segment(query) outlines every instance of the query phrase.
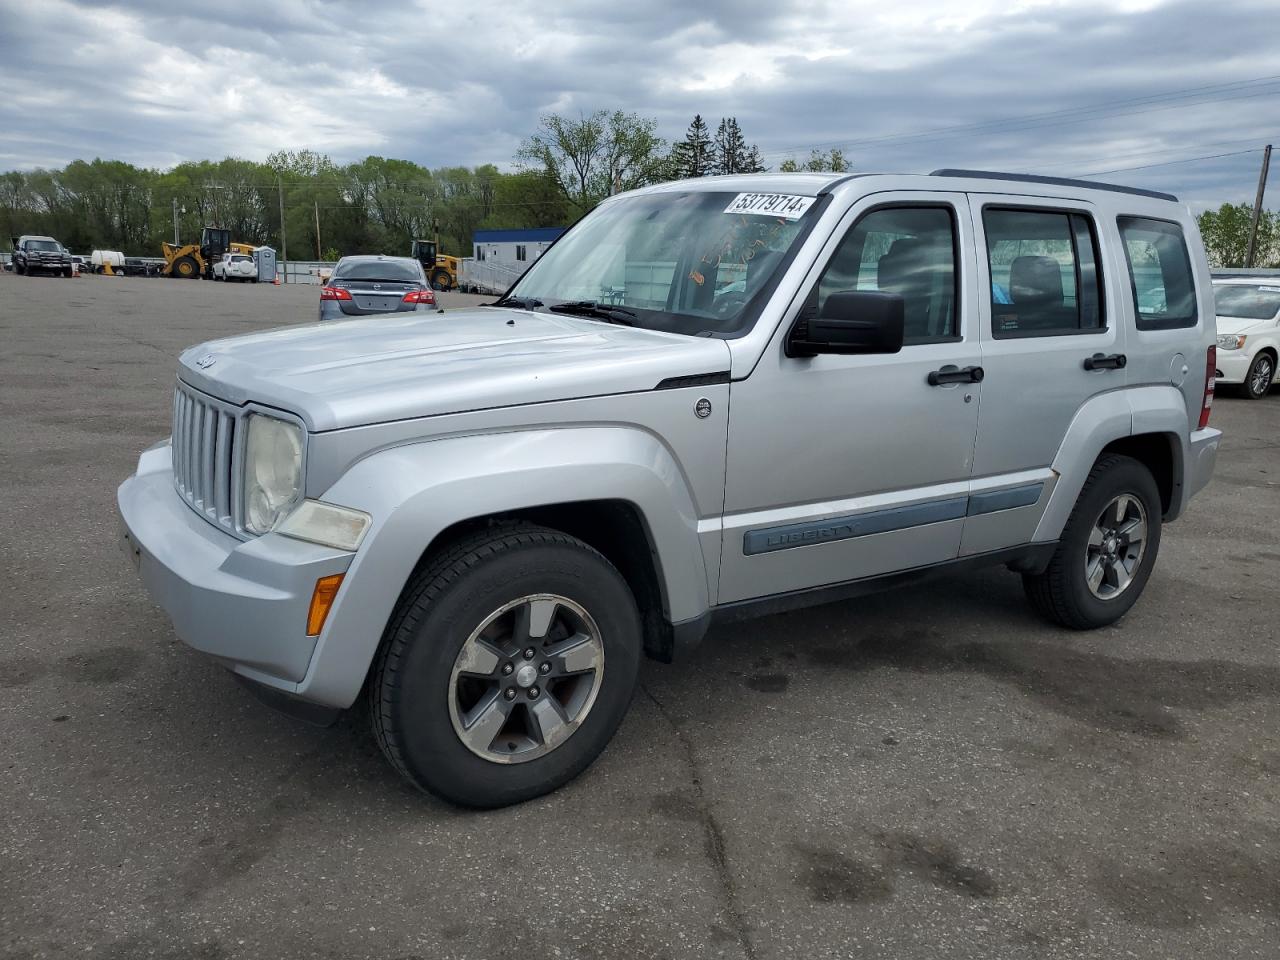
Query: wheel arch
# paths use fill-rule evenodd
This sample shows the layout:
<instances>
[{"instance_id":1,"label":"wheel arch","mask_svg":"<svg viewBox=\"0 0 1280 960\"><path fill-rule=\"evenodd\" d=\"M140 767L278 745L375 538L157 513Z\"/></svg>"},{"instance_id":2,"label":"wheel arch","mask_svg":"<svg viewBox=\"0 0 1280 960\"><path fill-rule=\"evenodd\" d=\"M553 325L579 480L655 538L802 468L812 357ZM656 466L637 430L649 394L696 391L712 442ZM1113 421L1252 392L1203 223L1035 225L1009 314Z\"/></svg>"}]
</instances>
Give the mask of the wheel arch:
<instances>
[{"instance_id":1,"label":"wheel arch","mask_svg":"<svg viewBox=\"0 0 1280 960\"><path fill-rule=\"evenodd\" d=\"M644 619L647 654L669 660L674 649L672 624L702 618L709 606L709 587L692 496L668 448L642 429L618 427L583 427L520 431L439 439L379 451L353 465L320 499L369 512L374 520L347 576L298 693L322 702L346 707L356 698L404 586L423 562L451 542L484 525L523 519L579 537L606 556L631 585Z\"/></svg>"},{"instance_id":2,"label":"wheel arch","mask_svg":"<svg viewBox=\"0 0 1280 960\"><path fill-rule=\"evenodd\" d=\"M1059 538L1092 468L1099 458L1109 453L1124 454L1142 462L1151 470L1161 493L1164 521L1171 521L1181 514L1188 495L1185 483L1185 467L1189 454L1190 416L1184 396L1178 388L1166 385L1122 389L1094 396L1080 408L1068 429L1051 467L1060 476L1033 537L1034 541L1051 541Z\"/></svg>"}]
</instances>

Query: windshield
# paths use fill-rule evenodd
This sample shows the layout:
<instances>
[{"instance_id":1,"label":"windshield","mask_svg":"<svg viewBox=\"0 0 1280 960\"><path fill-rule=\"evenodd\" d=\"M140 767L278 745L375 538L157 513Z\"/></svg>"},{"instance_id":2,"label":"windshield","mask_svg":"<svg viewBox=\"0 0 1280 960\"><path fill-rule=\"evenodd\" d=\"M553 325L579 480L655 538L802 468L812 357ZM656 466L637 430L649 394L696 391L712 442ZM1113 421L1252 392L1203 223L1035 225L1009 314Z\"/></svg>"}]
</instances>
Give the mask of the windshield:
<instances>
[{"instance_id":1,"label":"windshield","mask_svg":"<svg viewBox=\"0 0 1280 960\"><path fill-rule=\"evenodd\" d=\"M1273 285L1263 285L1223 284L1214 286L1214 293L1217 315L1236 318L1259 319L1272 319L1280 309L1280 281Z\"/></svg>"},{"instance_id":2,"label":"windshield","mask_svg":"<svg viewBox=\"0 0 1280 960\"><path fill-rule=\"evenodd\" d=\"M340 262L334 272L333 279L354 280L381 280L407 282L420 282L422 278L419 265L416 261L384 260L375 261L352 261Z\"/></svg>"},{"instance_id":3,"label":"windshield","mask_svg":"<svg viewBox=\"0 0 1280 960\"><path fill-rule=\"evenodd\" d=\"M26 247L27 251L45 251L58 252L62 249L57 242L49 240L32 240L27 242Z\"/></svg>"},{"instance_id":4,"label":"windshield","mask_svg":"<svg viewBox=\"0 0 1280 960\"><path fill-rule=\"evenodd\" d=\"M604 203L539 258L508 295L552 306L580 303L623 309L636 326L691 335L706 332L733 334L743 332L752 315L746 306L776 273L788 252L815 216L814 198L695 191L641 195ZM762 206L775 213L736 212Z\"/></svg>"}]
</instances>

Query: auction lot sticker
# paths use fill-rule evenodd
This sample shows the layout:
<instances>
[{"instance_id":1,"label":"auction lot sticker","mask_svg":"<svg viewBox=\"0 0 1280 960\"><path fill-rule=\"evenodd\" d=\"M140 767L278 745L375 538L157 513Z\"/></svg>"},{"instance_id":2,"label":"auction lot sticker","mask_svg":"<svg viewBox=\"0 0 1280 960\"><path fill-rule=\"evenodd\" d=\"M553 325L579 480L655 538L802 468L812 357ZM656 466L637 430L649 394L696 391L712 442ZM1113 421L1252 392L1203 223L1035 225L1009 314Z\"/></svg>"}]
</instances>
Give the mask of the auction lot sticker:
<instances>
[{"instance_id":1,"label":"auction lot sticker","mask_svg":"<svg viewBox=\"0 0 1280 960\"><path fill-rule=\"evenodd\" d=\"M740 193L723 212L729 214L744 214L779 217L790 220L795 220L802 216L815 201L815 197L760 193Z\"/></svg>"}]
</instances>

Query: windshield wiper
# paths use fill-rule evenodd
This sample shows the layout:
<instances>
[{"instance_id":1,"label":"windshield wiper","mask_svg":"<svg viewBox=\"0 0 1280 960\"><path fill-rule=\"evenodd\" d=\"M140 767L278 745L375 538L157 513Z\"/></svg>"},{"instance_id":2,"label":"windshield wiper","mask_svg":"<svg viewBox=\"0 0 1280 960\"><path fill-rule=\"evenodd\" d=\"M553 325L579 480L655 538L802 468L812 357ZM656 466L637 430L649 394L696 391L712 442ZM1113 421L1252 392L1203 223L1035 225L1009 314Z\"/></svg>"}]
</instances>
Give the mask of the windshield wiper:
<instances>
[{"instance_id":1,"label":"windshield wiper","mask_svg":"<svg viewBox=\"0 0 1280 960\"><path fill-rule=\"evenodd\" d=\"M599 319L620 325L635 326L638 315L630 310L619 306L602 305L595 301L570 301L553 305L548 308L551 312L562 313Z\"/></svg>"},{"instance_id":2,"label":"windshield wiper","mask_svg":"<svg viewBox=\"0 0 1280 960\"><path fill-rule=\"evenodd\" d=\"M527 297L516 296L512 297L502 297L492 303L482 304L479 306L498 307L511 307L531 311L538 307L543 305L542 301L532 297Z\"/></svg>"}]
</instances>

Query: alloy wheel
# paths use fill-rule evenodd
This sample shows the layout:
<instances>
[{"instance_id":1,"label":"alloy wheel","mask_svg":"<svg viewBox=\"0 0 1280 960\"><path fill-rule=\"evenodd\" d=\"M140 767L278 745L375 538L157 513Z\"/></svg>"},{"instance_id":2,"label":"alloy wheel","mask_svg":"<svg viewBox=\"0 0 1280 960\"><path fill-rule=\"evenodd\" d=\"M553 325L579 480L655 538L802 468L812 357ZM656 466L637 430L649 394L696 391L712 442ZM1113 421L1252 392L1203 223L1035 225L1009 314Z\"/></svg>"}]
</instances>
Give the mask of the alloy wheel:
<instances>
[{"instance_id":1,"label":"alloy wheel","mask_svg":"<svg viewBox=\"0 0 1280 960\"><path fill-rule=\"evenodd\" d=\"M1250 379L1250 390L1256 396L1263 396L1269 391L1274 374L1274 367L1269 357L1265 354L1258 357L1253 366Z\"/></svg>"},{"instance_id":2,"label":"alloy wheel","mask_svg":"<svg viewBox=\"0 0 1280 960\"><path fill-rule=\"evenodd\" d=\"M1109 502L1091 528L1086 552L1085 567L1086 582L1091 593L1100 600L1111 600L1125 592L1131 584L1140 567L1146 549L1147 529L1147 514L1142 502L1132 494L1121 494Z\"/></svg>"},{"instance_id":3,"label":"alloy wheel","mask_svg":"<svg viewBox=\"0 0 1280 960\"><path fill-rule=\"evenodd\" d=\"M495 610L474 630L458 652L448 685L449 711L455 734L472 753L494 763L518 763L536 759L556 749L580 727L595 703L603 680L604 650L597 624L583 607L568 598L552 594L535 594L516 599Z\"/></svg>"}]
</instances>

